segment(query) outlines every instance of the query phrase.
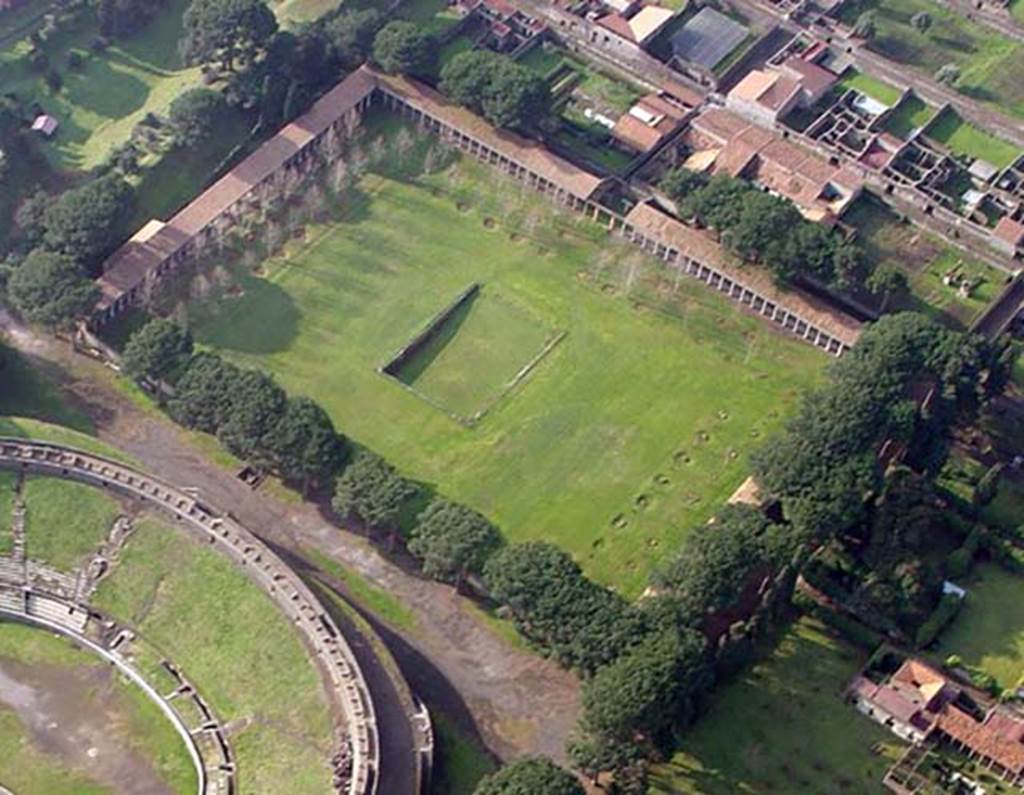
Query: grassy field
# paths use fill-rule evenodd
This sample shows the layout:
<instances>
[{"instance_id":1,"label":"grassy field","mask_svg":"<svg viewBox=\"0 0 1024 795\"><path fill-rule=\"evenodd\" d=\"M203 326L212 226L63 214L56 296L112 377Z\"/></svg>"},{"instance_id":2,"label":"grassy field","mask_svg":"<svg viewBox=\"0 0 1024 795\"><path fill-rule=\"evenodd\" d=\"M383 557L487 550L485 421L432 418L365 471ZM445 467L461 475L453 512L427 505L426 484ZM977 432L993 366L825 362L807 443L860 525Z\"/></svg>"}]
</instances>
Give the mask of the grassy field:
<instances>
[{"instance_id":1,"label":"grassy field","mask_svg":"<svg viewBox=\"0 0 1024 795\"><path fill-rule=\"evenodd\" d=\"M103 52L93 52L89 46L98 34L97 22L90 15L79 25L48 40L42 47L63 79L63 88L54 95L44 84L41 76L30 69L23 57L29 46L24 40L0 49L0 83L27 102L35 102L60 121L61 126L53 140L41 146L57 170L84 170L100 164L112 148L127 140L133 127L149 112L164 112L176 95L199 82L199 68L183 68L177 47L181 36L181 17L187 0L171 0L163 12L135 36L119 41ZM79 52L85 61L80 69L72 70L67 65L67 54L73 50Z\"/></svg>"},{"instance_id":2,"label":"grassy field","mask_svg":"<svg viewBox=\"0 0 1024 795\"><path fill-rule=\"evenodd\" d=\"M397 16L415 23L422 28L435 35L440 35L459 22L459 16L451 7L447 0L404 0L398 9Z\"/></svg>"},{"instance_id":3,"label":"grassy field","mask_svg":"<svg viewBox=\"0 0 1024 795\"><path fill-rule=\"evenodd\" d=\"M882 791L882 775L898 751L896 739L883 727L862 716L842 702L842 691L864 661L859 653L809 618L795 622L770 656L746 671L741 678L720 688L712 698L709 713L682 737L680 750L669 763L653 769L651 795L768 795L772 793L844 793L848 795L875 795Z\"/></svg>"},{"instance_id":4,"label":"grassy field","mask_svg":"<svg viewBox=\"0 0 1024 795\"><path fill-rule=\"evenodd\" d=\"M845 89L854 89L875 100L890 107L895 106L903 93L899 89L853 68L849 68L842 75L838 85Z\"/></svg>"},{"instance_id":5,"label":"grassy field","mask_svg":"<svg viewBox=\"0 0 1024 795\"><path fill-rule=\"evenodd\" d=\"M960 655L965 664L979 668L994 677L1003 688L1019 686L1024 678L1024 601L1020 598L1024 587L1024 579L992 564L984 564L976 567L970 580L964 584L969 593L962 609L952 624L940 637L939 655L943 657L952 654Z\"/></svg>"},{"instance_id":6,"label":"grassy field","mask_svg":"<svg viewBox=\"0 0 1024 795\"><path fill-rule=\"evenodd\" d=\"M1004 478L999 487L995 498L981 510L980 519L991 526L1012 530L1022 527L1024 523L1024 487L1014 481Z\"/></svg>"},{"instance_id":7,"label":"grassy field","mask_svg":"<svg viewBox=\"0 0 1024 795\"><path fill-rule=\"evenodd\" d=\"M953 110L947 109L932 125L926 133L929 137L943 144L956 153L987 161L998 168L1004 168L1012 163L1021 153L1017 147L985 132L961 119Z\"/></svg>"},{"instance_id":8,"label":"grassy field","mask_svg":"<svg viewBox=\"0 0 1024 795\"><path fill-rule=\"evenodd\" d=\"M3 380L4 388L0 393L0 416L7 415L31 418L48 421L78 431L91 434L95 429L89 417L68 404L61 396L51 380L59 377L54 368L40 361L27 359L24 355L0 342L0 376Z\"/></svg>"},{"instance_id":9,"label":"grassy field","mask_svg":"<svg viewBox=\"0 0 1024 795\"><path fill-rule=\"evenodd\" d=\"M287 28L294 28L315 20L327 13L332 11L341 5L342 0L277 0L268 4L274 12L281 26Z\"/></svg>"},{"instance_id":10,"label":"grassy field","mask_svg":"<svg viewBox=\"0 0 1024 795\"><path fill-rule=\"evenodd\" d=\"M109 730L121 738L127 747L152 763L154 772L177 794L188 795L196 790L196 773L185 747L174 728L155 704L140 690L126 680L114 676L109 685L95 692L106 714L110 715ZM104 795L110 791L68 768L58 756L38 749L15 713L0 704L0 781L17 793L55 795ZM0 660L8 660L24 666L88 670L105 668L106 664L62 638L40 630L13 623L0 622Z\"/></svg>"},{"instance_id":11,"label":"grassy field","mask_svg":"<svg viewBox=\"0 0 1024 795\"><path fill-rule=\"evenodd\" d=\"M0 554L10 554L13 542L11 529L16 481L15 473L7 471L0 471Z\"/></svg>"},{"instance_id":12,"label":"grassy field","mask_svg":"<svg viewBox=\"0 0 1024 795\"><path fill-rule=\"evenodd\" d=\"M885 122L885 130L901 138L908 139L911 132L925 126L935 115L936 110L915 96L911 95L901 103Z\"/></svg>"},{"instance_id":13,"label":"grassy field","mask_svg":"<svg viewBox=\"0 0 1024 795\"><path fill-rule=\"evenodd\" d=\"M97 489L76 483L48 477L28 477L24 483L23 498L26 504L26 554L33 559L43 561L63 571L71 571L79 565L85 556L97 549L107 536L121 508L116 501Z\"/></svg>"},{"instance_id":14,"label":"grassy field","mask_svg":"<svg viewBox=\"0 0 1024 795\"><path fill-rule=\"evenodd\" d=\"M241 790L244 795L280 792L295 795L318 795L328 789L329 773L326 762L332 750L331 726L319 678L288 621L248 579L223 556L162 522L149 518L140 521L113 574L103 581L94 601L98 607L134 625L142 637L172 659L198 687L222 720L236 722L230 739L238 762Z\"/></svg>"},{"instance_id":15,"label":"grassy field","mask_svg":"<svg viewBox=\"0 0 1024 795\"><path fill-rule=\"evenodd\" d=\"M702 525L747 475L744 453L762 436L778 428L802 387L811 383L828 360L809 347L784 338L697 283L676 279L650 258L608 239L602 230L557 213L534 196L476 164L462 161L443 172L421 177L369 175L348 198L346 221L310 229L309 241L288 256L264 263L266 278L235 268L243 294L191 306L191 321L200 342L247 364L268 368L293 394L307 394L326 405L340 428L419 479L491 516L511 539L546 538L568 548L593 575L634 595L643 590L650 564L671 554L690 527ZM476 428L465 428L376 370L433 316L474 280L498 292L567 336L506 400L499 402Z\"/></svg>"},{"instance_id":16,"label":"grassy field","mask_svg":"<svg viewBox=\"0 0 1024 795\"><path fill-rule=\"evenodd\" d=\"M954 63L961 68L961 76L955 86L961 92L1009 113L1024 117L1024 81L1020 80L1024 64L1024 44L995 32L929 0L862 0L844 5L841 18L848 24L853 24L862 11L875 10L877 34L870 44L871 48L896 61L916 67L930 77L945 64ZM922 11L927 12L934 21L925 32L918 31L911 22L913 15Z\"/></svg>"},{"instance_id":17,"label":"grassy field","mask_svg":"<svg viewBox=\"0 0 1024 795\"><path fill-rule=\"evenodd\" d=\"M970 259L969 255L908 223L902 223L894 213L877 201L862 197L844 216L843 220L858 229L858 237L868 257L876 266L885 264L903 271L908 279L910 291L908 296L893 303L889 310L904 309L922 312L953 327L964 328L993 300L1002 288L1005 276L987 264ZM945 285L941 279L952 268L969 278L981 277L982 281L967 298L960 297L957 288Z\"/></svg>"}]
</instances>

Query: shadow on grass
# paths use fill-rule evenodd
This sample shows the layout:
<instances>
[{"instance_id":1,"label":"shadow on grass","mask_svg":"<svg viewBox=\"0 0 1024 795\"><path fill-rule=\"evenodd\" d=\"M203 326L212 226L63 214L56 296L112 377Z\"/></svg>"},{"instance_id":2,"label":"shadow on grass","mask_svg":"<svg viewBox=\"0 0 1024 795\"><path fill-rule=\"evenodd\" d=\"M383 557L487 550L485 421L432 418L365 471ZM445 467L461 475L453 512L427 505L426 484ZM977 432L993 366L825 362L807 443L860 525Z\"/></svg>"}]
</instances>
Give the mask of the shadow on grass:
<instances>
[{"instance_id":1,"label":"shadow on grass","mask_svg":"<svg viewBox=\"0 0 1024 795\"><path fill-rule=\"evenodd\" d=\"M102 418L110 414L110 410L97 405L91 405L83 411L69 404L60 392L60 386L69 380L69 376L60 366L38 357L26 355L0 344L0 377L4 385L0 393L0 415L18 416L49 422L91 435L96 431L92 417Z\"/></svg>"},{"instance_id":2,"label":"shadow on grass","mask_svg":"<svg viewBox=\"0 0 1024 795\"><path fill-rule=\"evenodd\" d=\"M297 335L301 313L292 296L275 282L251 276L244 276L240 282L244 292L240 297L218 299L217 304L231 303L208 322L197 324L197 341L220 349L249 354L271 354L287 351Z\"/></svg>"},{"instance_id":3,"label":"shadow on grass","mask_svg":"<svg viewBox=\"0 0 1024 795\"><path fill-rule=\"evenodd\" d=\"M398 380L411 387L454 339L470 315L481 293L478 289L445 318L420 348L393 374Z\"/></svg>"},{"instance_id":4,"label":"shadow on grass","mask_svg":"<svg viewBox=\"0 0 1024 795\"><path fill-rule=\"evenodd\" d=\"M67 72L65 76L64 93L68 102L107 119L119 119L143 107L150 94L150 87L141 79L124 71L114 69L108 60L96 58L89 62L87 68L80 72Z\"/></svg>"}]
</instances>

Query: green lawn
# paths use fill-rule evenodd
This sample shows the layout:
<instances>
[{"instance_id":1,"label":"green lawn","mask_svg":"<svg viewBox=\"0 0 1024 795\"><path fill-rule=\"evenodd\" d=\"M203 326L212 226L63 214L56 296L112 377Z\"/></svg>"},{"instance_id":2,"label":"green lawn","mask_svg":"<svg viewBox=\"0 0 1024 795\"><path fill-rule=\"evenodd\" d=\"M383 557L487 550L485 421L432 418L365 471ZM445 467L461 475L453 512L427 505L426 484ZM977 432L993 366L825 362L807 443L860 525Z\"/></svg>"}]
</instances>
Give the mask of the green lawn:
<instances>
[{"instance_id":1,"label":"green lawn","mask_svg":"<svg viewBox=\"0 0 1024 795\"><path fill-rule=\"evenodd\" d=\"M115 500L99 490L88 486L51 477L28 477L24 483L23 496L26 506L26 553L29 558L46 562L58 569L69 572L76 568L88 554L96 550L108 535L114 521L120 512L120 507Z\"/></svg>"},{"instance_id":2,"label":"green lawn","mask_svg":"<svg viewBox=\"0 0 1024 795\"><path fill-rule=\"evenodd\" d=\"M397 16L415 23L422 28L435 35L440 35L458 23L460 19L457 13L452 9L447 0L403 0L397 11Z\"/></svg>"},{"instance_id":3,"label":"green lawn","mask_svg":"<svg viewBox=\"0 0 1024 795\"><path fill-rule=\"evenodd\" d=\"M914 95L909 95L887 119L885 125L885 130L900 138L907 139L912 131L925 126L935 115L936 110Z\"/></svg>"},{"instance_id":4,"label":"green lawn","mask_svg":"<svg viewBox=\"0 0 1024 795\"><path fill-rule=\"evenodd\" d=\"M961 119L953 110L947 109L932 125L927 131L927 135L950 148L953 152L986 161L999 168L1004 168L1012 163L1021 153L1017 147L985 132Z\"/></svg>"},{"instance_id":5,"label":"green lawn","mask_svg":"<svg viewBox=\"0 0 1024 795\"><path fill-rule=\"evenodd\" d=\"M171 0L158 17L135 36L119 41L105 51L97 53L89 48L99 32L91 10L79 25L46 41L42 47L63 79L63 88L55 95L46 87L40 75L29 68L24 56L30 47L25 39L0 48L0 82L6 90L15 91L23 101L36 102L47 112L58 118L61 126L53 140L40 146L58 170L85 170L101 163L111 149L127 140L133 127L149 112L164 112L174 98L199 81L199 68L183 68L177 47L181 36L181 17L187 0ZM71 70L67 64L67 54L72 50L79 51L85 62L79 70Z\"/></svg>"},{"instance_id":6,"label":"green lawn","mask_svg":"<svg viewBox=\"0 0 1024 795\"><path fill-rule=\"evenodd\" d=\"M952 63L960 67L962 74L955 87L962 92L1011 114L1024 116L1024 82L1019 78L1024 70L1024 44L1002 35L983 25L969 21L958 13L928 0L861 0L845 4L842 10L842 21L852 25L862 11L875 10L877 34L870 44L871 48L896 61L915 67L930 77L945 64ZM912 15L922 11L927 12L934 21L924 33L917 30L911 22Z\"/></svg>"},{"instance_id":7,"label":"green lawn","mask_svg":"<svg viewBox=\"0 0 1024 795\"><path fill-rule=\"evenodd\" d=\"M854 89L867 96L890 107L895 106L903 93L899 89L853 68L849 68L843 74L838 85L845 89Z\"/></svg>"},{"instance_id":8,"label":"green lawn","mask_svg":"<svg viewBox=\"0 0 1024 795\"><path fill-rule=\"evenodd\" d=\"M368 175L348 199L347 221L309 229L309 242L266 264L267 279L236 266L242 296L223 296L190 310L199 343L219 349L238 362L268 368L294 394L306 394L323 403L344 432L387 457L408 474L491 516L511 539L546 538L566 547L595 576L634 595L643 590L651 563L669 556L692 526L701 526L747 476L746 452L760 438L779 427L803 387L810 384L827 361L817 350L783 337L701 285L666 272L661 265L577 218L565 215L479 164L462 161L443 172L417 178ZM475 280L568 334L507 399L499 402L476 428L465 428L376 369L423 327L423 323ZM391 169L399 169L399 157L388 157Z\"/></svg>"},{"instance_id":9,"label":"green lawn","mask_svg":"<svg viewBox=\"0 0 1024 795\"><path fill-rule=\"evenodd\" d=\"M281 26L287 28L294 28L313 21L337 8L342 4L343 0L275 0L268 4L274 12Z\"/></svg>"},{"instance_id":10,"label":"green lawn","mask_svg":"<svg viewBox=\"0 0 1024 795\"><path fill-rule=\"evenodd\" d=\"M819 794L876 795L884 790L881 781L886 768L900 751L896 738L883 727L860 715L842 700L842 691L865 660L860 654L813 619L803 619L793 624L771 655L742 674L740 679L720 687L711 700L708 714L680 739L681 750L667 763L653 769L651 795L762 795L803 792Z\"/></svg>"},{"instance_id":11,"label":"green lawn","mask_svg":"<svg viewBox=\"0 0 1024 795\"><path fill-rule=\"evenodd\" d=\"M102 710L111 718L108 730L120 738L127 747L152 764L154 771L176 795L191 795L196 789L196 773L183 742L172 725L154 703L137 687L119 676L114 676L109 683L96 688L95 698L102 701ZM15 792L36 795L103 795L113 791L90 780L68 766L60 757L37 747L20 719L4 705L0 705L0 781ZM65 639L44 631L12 623L0 622L0 658L23 666L85 670L100 676L107 665L88 653L80 650Z\"/></svg>"},{"instance_id":12,"label":"green lawn","mask_svg":"<svg viewBox=\"0 0 1024 795\"><path fill-rule=\"evenodd\" d=\"M940 637L939 655L943 657L952 654L958 654L966 665L979 668L994 677L1003 688L1020 686L1024 675L1024 599L1020 598L1024 590L1024 579L992 564L983 564L975 567L972 578L963 585L970 591L962 609L952 624Z\"/></svg>"},{"instance_id":13,"label":"green lawn","mask_svg":"<svg viewBox=\"0 0 1024 795\"><path fill-rule=\"evenodd\" d=\"M221 719L239 727L230 733L243 795L279 792L294 795L319 795L329 788L328 759L332 751L331 726L320 679L289 622L230 560L160 520L141 520L113 573L102 582L94 601L98 607L135 626L143 638L173 660L197 686Z\"/></svg>"},{"instance_id":14,"label":"green lawn","mask_svg":"<svg viewBox=\"0 0 1024 795\"><path fill-rule=\"evenodd\" d=\"M893 302L887 309L920 311L954 328L966 328L998 294L1003 287L1005 276L994 268L982 262L970 259L969 255L909 223L901 223L898 217L880 202L864 196L842 218L858 230L858 238L871 262L876 265L886 265L903 270L909 281L909 294ZM953 268L968 278L980 277L982 281L967 298L962 298L956 288L945 285L942 280L945 274Z\"/></svg>"},{"instance_id":15,"label":"green lawn","mask_svg":"<svg viewBox=\"0 0 1024 795\"><path fill-rule=\"evenodd\" d=\"M988 525L1004 529L1015 530L1024 526L1024 487L1014 481L1004 478L1001 483L993 501L982 509L981 518Z\"/></svg>"}]
</instances>

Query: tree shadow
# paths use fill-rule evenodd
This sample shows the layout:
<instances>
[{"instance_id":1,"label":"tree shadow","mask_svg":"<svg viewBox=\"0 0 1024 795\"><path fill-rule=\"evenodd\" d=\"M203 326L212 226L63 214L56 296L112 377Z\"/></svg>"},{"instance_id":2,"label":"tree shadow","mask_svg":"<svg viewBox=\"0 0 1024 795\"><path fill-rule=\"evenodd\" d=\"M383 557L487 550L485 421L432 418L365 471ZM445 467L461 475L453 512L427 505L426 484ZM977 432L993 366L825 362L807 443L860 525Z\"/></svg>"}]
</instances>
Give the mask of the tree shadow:
<instances>
[{"instance_id":1,"label":"tree shadow","mask_svg":"<svg viewBox=\"0 0 1024 795\"><path fill-rule=\"evenodd\" d=\"M195 337L199 343L226 350L255 355L279 353L288 349L297 336L301 313L292 296L274 281L247 275L241 278L242 295L222 297L215 302L221 310L209 320L198 324Z\"/></svg>"},{"instance_id":2,"label":"tree shadow","mask_svg":"<svg viewBox=\"0 0 1024 795\"><path fill-rule=\"evenodd\" d=\"M149 96L150 88L144 81L125 71L114 69L108 59L97 57L88 62L88 66L80 72L70 71L66 73L63 89L67 102L107 119L120 119L143 107Z\"/></svg>"}]
</instances>

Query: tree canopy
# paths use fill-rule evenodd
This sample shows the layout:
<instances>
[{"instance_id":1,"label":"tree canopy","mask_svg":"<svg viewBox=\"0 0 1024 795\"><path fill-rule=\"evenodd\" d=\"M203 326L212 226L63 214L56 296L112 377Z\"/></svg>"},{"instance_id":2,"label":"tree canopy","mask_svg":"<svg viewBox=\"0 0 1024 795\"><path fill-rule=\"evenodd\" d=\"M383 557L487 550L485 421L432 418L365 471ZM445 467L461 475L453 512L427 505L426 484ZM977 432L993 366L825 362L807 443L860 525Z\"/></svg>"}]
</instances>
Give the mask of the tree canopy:
<instances>
[{"instance_id":1,"label":"tree canopy","mask_svg":"<svg viewBox=\"0 0 1024 795\"><path fill-rule=\"evenodd\" d=\"M322 24L322 31L333 52L334 57L344 68L353 69L368 58L373 49L374 37L384 21L378 9L368 8L356 10L343 11L326 19Z\"/></svg>"},{"instance_id":2,"label":"tree canopy","mask_svg":"<svg viewBox=\"0 0 1024 795\"><path fill-rule=\"evenodd\" d=\"M740 179L720 173L710 178L684 169L676 169L662 180L661 187L676 203L681 217L718 230L725 245L745 260L763 263L782 283L806 276L843 289L870 279L870 269L858 245L839 236L835 231L805 219L794 204L787 199L769 194Z\"/></svg>"},{"instance_id":3,"label":"tree canopy","mask_svg":"<svg viewBox=\"0 0 1024 795\"><path fill-rule=\"evenodd\" d=\"M227 107L222 93L207 88L195 87L181 94L174 99L169 108L169 119L175 130L175 139L180 146L192 147L207 139L216 127Z\"/></svg>"},{"instance_id":4,"label":"tree canopy","mask_svg":"<svg viewBox=\"0 0 1024 795\"><path fill-rule=\"evenodd\" d=\"M420 560L424 573L433 578L458 585L469 573L479 574L487 560L501 544L501 537L494 525L483 515L467 507L440 497L433 500L417 520L409 545L409 551Z\"/></svg>"},{"instance_id":5,"label":"tree canopy","mask_svg":"<svg viewBox=\"0 0 1024 795\"><path fill-rule=\"evenodd\" d=\"M93 180L79 187L67 191L47 208L44 217L45 232L43 238L45 247L74 259L87 270L94 271L105 257L114 250L119 242L115 232L130 208L133 196L132 188L125 180L113 173Z\"/></svg>"},{"instance_id":6,"label":"tree canopy","mask_svg":"<svg viewBox=\"0 0 1024 795\"><path fill-rule=\"evenodd\" d=\"M31 252L9 278L7 288L9 297L14 307L29 320L56 328L67 328L90 311L100 295L93 282L84 276L80 268L69 256L37 249Z\"/></svg>"},{"instance_id":7,"label":"tree canopy","mask_svg":"<svg viewBox=\"0 0 1024 795\"><path fill-rule=\"evenodd\" d=\"M225 69L233 70L237 59L241 57L251 61L277 29L277 22L273 13L263 0L192 0L182 17L184 34L182 47L186 58L192 62L208 63L219 59Z\"/></svg>"},{"instance_id":8,"label":"tree canopy","mask_svg":"<svg viewBox=\"0 0 1024 795\"><path fill-rule=\"evenodd\" d=\"M126 372L134 378L146 377L154 379L162 379L183 362L193 351L193 341L188 331L171 321L161 318L156 318L147 323L132 334L125 346L122 355L122 363Z\"/></svg>"},{"instance_id":9,"label":"tree canopy","mask_svg":"<svg viewBox=\"0 0 1024 795\"><path fill-rule=\"evenodd\" d=\"M287 396L271 375L255 370L243 370L231 383L230 408L224 422L218 429L218 436L228 449L237 456L261 465L273 466L273 458L269 453L272 443L272 434L279 425L285 411Z\"/></svg>"},{"instance_id":10,"label":"tree canopy","mask_svg":"<svg viewBox=\"0 0 1024 795\"><path fill-rule=\"evenodd\" d=\"M304 488L311 482L324 482L334 475L344 461L346 446L344 438L336 430L330 418L321 406L306 397L289 398L282 416L267 436L265 442L275 467L286 480L303 482Z\"/></svg>"},{"instance_id":11,"label":"tree canopy","mask_svg":"<svg viewBox=\"0 0 1024 795\"><path fill-rule=\"evenodd\" d=\"M489 50L471 50L454 56L443 68L441 74L441 90L454 100L485 116L492 123L500 127L521 128L537 122L548 113L551 99L547 82L530 70L507 57Z\"/></svg>"},{"instance_id":12,"label":"tree canopy","mask_svg":"<svg viewBox=\"0 0 1024 795\"><path fill-rule=\"evenodd\" d=\"M201 352L191 358L182 376L176 384L174 397L168 403L169 414L180 424L214 434L227 420L232 410L234 385L242 372L234 365L225 361L215 353Z\"/></svg>"},{"instance_id":13,"label":"tree canopy","mask_svg":"<svg viewBox=\"0 0 1024 795\"><path fill-rule=\"evenodd\" d=\"M483 779L474 791L474 795L585 795L582 786L572 774L545 758L537 757L518 760L507 765L495 773Z\"/></svg>"},{"instance_id":14,"label":"tree canopy","mask_svg":"<svg viewBox=\"0 0 1024 795\"><path fill-rule=\"evenodd\" d=\"M568 554L553 545L542 542L527 542L506 547L494 554L484 566L484 578L492 596L511 611L517 626L524 635L547 650L562 664L578 668L588 674L613 660L642 637L645 627L642 615L619 595L585 577L580 568Z\"/></svg>"},{"instance_id":15,"label":"tree canopy","mask_svg":"<svg viewBox=\"0 0 1024 795\"><path fill-rule=\"evenodd\" d=\"M414 23L401 20L395 20L388 23L376 33L373 46L373 59L381 68L390 73L421 77L429 76L436 60L436 44L433 38Z\"/></svg>"},{"instance_id":16,"label":"tree canopy","mask_svg":"<svg viewBox=\"0 0 1024 795\"><path fill-rule=\"evenodd\" d=\"M984 374L994 355L982 338L949 330L917 313L887 315L866 329L855 347L829 369L827 383L807 396L784 432L757 451L753 460L759 482L771 493L782 498L788 519L812 532L829 536L865 519L865 496L879 488L882 474L876 452L883 441L894 434L907 441L912 449L941 443L956 414L975 411L983 396ZM928 412L913 410L908 417L906 401L935 388Z\"/></svg>"},{"instance_id":17,"label":"tree canopy","mask_svg":"<svg viewBox=\"0 0 1024 795\"><path fill-rule=\"evenodd\" d=\"M354 516L371 528L380 530L394 529L403 510L418 491L416 485L402 476L386 460L368 451L363 450L358 452L337 481L332 506L337 513L344 517Z\"/></svg>"}]
</instances>

